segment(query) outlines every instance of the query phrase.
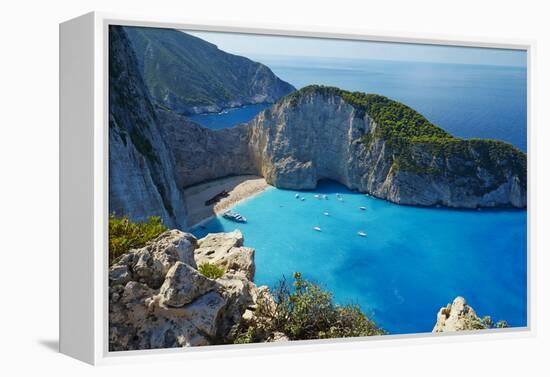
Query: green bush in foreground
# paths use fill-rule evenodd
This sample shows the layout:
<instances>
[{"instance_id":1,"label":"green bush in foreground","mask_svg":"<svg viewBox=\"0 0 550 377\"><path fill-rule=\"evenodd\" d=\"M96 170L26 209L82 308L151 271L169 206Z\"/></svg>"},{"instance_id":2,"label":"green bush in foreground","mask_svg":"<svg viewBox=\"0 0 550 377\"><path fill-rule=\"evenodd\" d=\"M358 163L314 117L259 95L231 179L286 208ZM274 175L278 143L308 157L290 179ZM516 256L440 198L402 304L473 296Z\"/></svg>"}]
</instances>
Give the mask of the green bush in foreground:
<instances>
[{"instance_id":1,"label":"green bush in foreground","mask_svg":"<svg viewBox=\"0 0 550 377\"><path fill-rule=\"evenodd\" d=\"M109 215L109 264L112 264L114 260L131 249L142 247L149 241L157 237L167 229L163 224L160 217L149 217L146 222L132 222L126 217L117 217L114 215Z\"/></svg>"},{"instance_id":2,"label":"green bush in foreground","mask_svg":"<svg viewBox=\"0 0 550 377\"><path fill-rule=\"evenodd\" d=\"M222 277L224 273L224 269L213 264L206 262L207 263L203 263L198 266L198 271L203 275L211 279L216 279Z\"/></svg>"},{"instance_id":3,"label":"green bush in foreground","mask_svg":"<svg viewBox=\"0 0 550 377\"><path fill-rule=\"evenodd\" d=\"M385 333L355 305L349 305L341 306L334 303L331 293L324 290L316 284L307 281L302 278L300 273L294 273L294 282L291 287L283 279L279 284L278 288L273 292L273 300L267 295L258 298L254 318L246 328L242 328L233 342L238 343L251 343L261 341L265 336L276 332L283 333L292 340L335 338L380 335Z\"/></svg>"}]
</instances>

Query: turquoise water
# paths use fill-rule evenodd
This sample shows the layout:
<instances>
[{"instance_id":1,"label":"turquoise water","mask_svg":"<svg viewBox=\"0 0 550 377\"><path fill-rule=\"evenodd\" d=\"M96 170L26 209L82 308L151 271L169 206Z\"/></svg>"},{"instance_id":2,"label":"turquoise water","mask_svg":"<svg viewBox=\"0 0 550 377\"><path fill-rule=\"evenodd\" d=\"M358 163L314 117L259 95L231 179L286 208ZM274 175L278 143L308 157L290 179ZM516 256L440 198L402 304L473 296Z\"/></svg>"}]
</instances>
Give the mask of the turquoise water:
<instances>
[{"instance_id":1,"label":"turquoise water","mask_svg":"<svg viewBox=\"0 0 550 377\"><path fill-rule=\"evenodd\" d=\"M248 218L248 224L237 224L221 218L213 218L201 229L195 229L194 233L200 237L210 232L241 230L245 238L245 245L256 248L256 283L272 286L283 276L290 278L293 272L300 271L308 279L314 280L332 292L338 304L356 303L381 326L391 333L409 333L428 332L432 330L438 310L459 295L464 296L480 315L490 315L495 319L506 319L511 326L525 326L527 306L526 269L526 211L468 211L401 206L353 192L334 182L324 180L314 192L298 192L307 199L303 202L294 198L297 191L270 189L235 207L236 211ZM327 194L330 200L317 200L313 194ZM365 231L368 236L364 238L357 235L357 231ZM337 201L335 193L343 194L343 201ZM314 226L321 226L321 232L313 231ZM366 211L360 210L360 206L368 207ZM330 216L322 215L326 210Z\"/></svg>"},{"instance_id":2,"label":"turquoise water","mask_svg":"<svg viewBox=\"0 0 550 377\"><path fill-rule=\"evenodd\" d=\"M336 86L347 90L381 94L404 103L418 111L434 123L457 136L467 138L490 138L506 141L525 151L527 150L527 72L524 67L520 67L387 61L350 59L306 58L269 56L252 58L269 66L277 76L298 88L313 84ZM228 127L250 120L254 115L250 110L262 111L261 107L252 108L246 107L231 112L218 118L214 114L193 118L199 123L212 128Z\"/></svg>"}]
</instances>

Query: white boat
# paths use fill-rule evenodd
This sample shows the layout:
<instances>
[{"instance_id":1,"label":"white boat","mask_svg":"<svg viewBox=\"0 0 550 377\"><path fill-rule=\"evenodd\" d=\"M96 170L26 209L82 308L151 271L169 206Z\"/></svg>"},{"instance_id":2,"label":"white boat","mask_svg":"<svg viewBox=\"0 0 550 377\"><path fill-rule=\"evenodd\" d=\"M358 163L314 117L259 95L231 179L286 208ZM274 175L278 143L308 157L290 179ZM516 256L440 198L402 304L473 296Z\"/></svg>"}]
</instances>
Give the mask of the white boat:
<instances>
[{"instance_id":1,"label":"white boat","mask_svg":"<svg viewBox=\"0 0 550 377\"><path fill-rule=\"evenodd\" d=\"M305 198L303 197L300 198L301 201L305 201Z\"/></svg>"},{"instance_id":2,"label":"white boat","mask_svg":"<svg viewBox=\"0 0 550 377\"><path fill-rule=\"evenodd\" d=\"M323 195L323 197L326 201L327 200L329 199L327 195Z\"/></svg>"},{"instance_id":3,"label":"white boat","mask_svg":"<svg viewBox=\"0 0 550 377\"><path fill-rule=\"evenodd\" d=\"M362 206L360 207L359 208L359 209L364 211L368 209L367 208L363 206Z\"/></svg>"},{"instance_id":4,"label":"white boat","mask_svg":"<svg viewBox=\"0 0 550 377\"><path fill-rule=\"evenodd\" d=\"M336 198L340 201L343 201L343 198L341 197Z\"/></svg>"},{"instance_id":5,"label":"white boat","mask_svg":"<svg viewBox=\"0 0 550 377\"><path fill-rule=\"evenodd\" d=\"M235 212L229 211L227 211L223 213L223 217L225 218L236 222L245 223L247 222L247 219L243 216Z\"/></svg>"},{"instance_id":6,"label":"white boat","mask_svg":"<svg viewBox=\"0 0 550 377\"><path fill-rule=\"evenodd\" d=\"M315 194L314 197L318 199L321 197L317 194Z\"/></svg>"},{"instance_id":7,"label":"white boat","mask_svg":"<svg viewBox=\"0 0 550 377\"><path fill-rule=\"evenodd\" d=\"M367 237L367 233L363 232L364 231L361 231L357 232L358 235L362 237Z\"/></svg>"},{"instance_id":8,"label":"white boat","mask_svg":"<svg viewBox=\"0 0 550 377\"><path fill-rule=\"evenodd\" d=\"M319 226L316 226L312 228L314 229L312 230L319 231L320 233L321 229Z\"/></svg>"},{"instance_id":9,"label":"white boat","mask_svg":"<svg viewBox=\"0 0 550 377\"><path fill-rule=\"evenodd\" d=\"M323 215L328 216L329 216L329 212L323 212Z\"/></svg>"},{"instance_id":10,"label":"white boat","mask_svg":"<svg viewBox=\"0 0 550 377\"><path fill-rule=\"evenodd\" d=\"M295 194L295 198L299 198L301 196L298 194L299 193Z\"/></svg>"}]
</instances>

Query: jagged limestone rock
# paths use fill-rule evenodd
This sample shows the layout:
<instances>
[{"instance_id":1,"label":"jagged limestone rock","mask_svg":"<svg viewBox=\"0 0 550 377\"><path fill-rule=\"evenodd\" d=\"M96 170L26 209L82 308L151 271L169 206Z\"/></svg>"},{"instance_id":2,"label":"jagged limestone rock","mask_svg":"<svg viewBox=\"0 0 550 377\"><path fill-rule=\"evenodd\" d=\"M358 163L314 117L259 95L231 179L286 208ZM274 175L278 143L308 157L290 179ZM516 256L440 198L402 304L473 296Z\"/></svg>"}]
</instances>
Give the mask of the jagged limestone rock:
<instances>
[{"instance_id":1,"label":"jagged limestone rock","mask_svg":"<svg viewBox=\"0 0 550 377\"><path fill-rule=\"evenodd\" d=\"M254 256L254 249L242 246L244 241L242 233L238 230L228 233L213 233L209 234L198 243L198 247L195 251L195 258L196 264L200 266L203 262L213 264L222 268L227 272L238 272L243 273L248 280L253 280L255 271Z\"/></svg>"},{"instance_id":2,"label":"jagged limestone rock","mask_svg":"<svg viewBox=\"0 0 550 377\"><path fill-rule=\"evenodd\" d=\"M240 326L245 312L254 306L260 289L248 278L254 269L253 250L242 246L243 240L241 232L212 235L197 241L192 235L173 229L162 234L143 248L130 251L118 259L109 269L109 347L110 351L207 345L224 343L231 340L232 331ZM227 256L242 255L246 262L226 264L228 269L222 278L214 280L204 276L195 269L195 253L200 245L204 246L210 255L226 255L219 261L228 262Z\"/></svg>"},{"instance_id":3,"label":"jagged limestone rock","mask_svg":"<svg viewBox=\"0 0 550 377\"><path fill-rule=\"evenodd\" d=\"M197 240L193 235L177 230L171 230L165 232L144 247L139 249L134 249L118 258L110 269L109 277L112 284L123 284L130 280L134 280L144 283L153 288L159 288L163 282L167 272L176 262L180 261L189 265L195 268L194 251Z\"/></svg>"},{"instance_id":4,"label":"jagged limestone rock","mask_svg":"<svg viewBox=\"0 0 550 377\"><path fill-rule=\"evenodd\" d=\"M437 315L437 321L432 332L449 332L469 330L477 330L486 328L482 324L481 320L477 315L473 308L469 306L464 298L459 296L455 298L453 302L440 309Z\"/></svg>"},{"instance_id":5,"label":"jagged limestone rock","mask_svg":"<svg viewBox=\"0 0 550 377\"><path fill-rule=\"evenodd\" d=\"M167 273L163 284L160 289L160 304L170 307L182 307L187 304L192 302L198 297L203 295L214 288L214 281L204 276L187 264L177 261Z\"/></svg>"}]
</instances>

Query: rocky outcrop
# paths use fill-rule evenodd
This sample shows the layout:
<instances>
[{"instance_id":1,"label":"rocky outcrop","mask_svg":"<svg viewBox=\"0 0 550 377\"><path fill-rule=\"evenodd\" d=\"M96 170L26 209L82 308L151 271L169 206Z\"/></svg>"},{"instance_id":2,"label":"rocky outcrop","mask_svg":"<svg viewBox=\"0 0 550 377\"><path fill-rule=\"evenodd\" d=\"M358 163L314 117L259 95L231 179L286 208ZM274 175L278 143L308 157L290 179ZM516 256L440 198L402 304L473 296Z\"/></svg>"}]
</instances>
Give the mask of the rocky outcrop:
<instances>
[{"instance_id":1,"label":"rocky outcrop","mask_svg":"<svg viewBox=\"0 0 550 377\"><path fill-rule=\"evenodd\" d=\"M422 116L406 106L380 96L346 92L340 89L314 86L305 88L288 96L260 114L248 124L250 153L259 174L263 175L269 183L280 188L313 189L321 178L336 180L350 188L401 204L429 206L439 205L461 208L492 207L526 207L526 155L510 145L492 140L465 140L456 138L430 123Z\"/></svg>"},{"instance_id":2,"label":"rocky outcrop","mask_svg":"<svg viewBox=\"0 0 550 377\"><path fill-rule=\"evenodd\" d=\"M227 271L237 274L243 274L249 280L253 280L255 271L254 256L254 249L243 247L243 237L239 229L229 233L213 233L209 234L198 242L198 247L195 251L195 260L197 264L208 263L214 264L222 267Z\"/></svg>"},{"instance_id":3,"label":"rocky outcrop","mask_svg":"<svg viewBox=\"0 0 550 377\"><path fill-rule=\"evenodd\" d=\"M226 108L238 107L248 104L273 103L283 96L295 90L293 86L280 79L266 66L241 56L226 53L210 43L182 31L164 28L122 27L128 35L137 56L140 71L155 103L179 113L192 114L211 112L218 112Z\"/></svg>"},{"instance_id":4,"label":"rocky outcrop","mask_svg":"<svg viewBox=\"0 0 550 377\"><path fill-rule=\"evenodd\" d=\"M199 240L189 234L175 229L164 233L141 249L132 250L116 260L109 270L109 351L207 345L231 342L236 329L242 325L244 312L253 313L258 296L270 295L266 287L256 287L252 281L254 270L254 250L243 246L243 238L240 232L213 234ZM223 277L213 279L206 277L197 270L197 266L206 262L213 264L224 269ZM284 339L279 335L278 340Z\"/></svg>"},{"instance_id":5,"label":"rocky outcrop","mask_svg":"<svg viewBox=\"0 0 550 377\"><path fill-rule=\"evenodd\" d=\"M468 305L463 297L458 296L454 300L445 307L441 308L438 313L436 323L432 331L437 333L440 332L452 332L470 330L479 330L488 329L494 327L502 328L508 326L505 321L500 321L495 324L494 325L490 317L479 318L473 308Z\"/></svg>"}]
</instances>

